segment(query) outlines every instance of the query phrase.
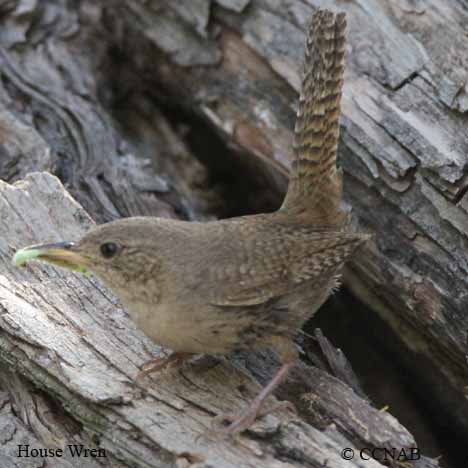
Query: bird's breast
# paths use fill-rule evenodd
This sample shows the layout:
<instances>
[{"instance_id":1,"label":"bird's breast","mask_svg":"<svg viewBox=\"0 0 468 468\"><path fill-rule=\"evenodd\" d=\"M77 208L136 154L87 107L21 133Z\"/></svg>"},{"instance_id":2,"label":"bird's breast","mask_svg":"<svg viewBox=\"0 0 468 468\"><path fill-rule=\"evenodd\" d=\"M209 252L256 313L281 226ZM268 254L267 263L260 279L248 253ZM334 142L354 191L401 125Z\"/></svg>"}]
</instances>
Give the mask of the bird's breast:
<instances>
[{"instance_id":1,"label":"bird's breast","mask_svg":"<svg viewBox=\"0 0 468 468\"><path fill-rule=\"evenodd\" d=\"M248 326L245 318L231 318L218 308L207 305L185 305L170 303L162 303L155 305L151 305L140 303L125 304L134 323L149 337L156 343L173 351L200 354L226 354L238 347L241 330Z\"/></svg>"}]
</instances>

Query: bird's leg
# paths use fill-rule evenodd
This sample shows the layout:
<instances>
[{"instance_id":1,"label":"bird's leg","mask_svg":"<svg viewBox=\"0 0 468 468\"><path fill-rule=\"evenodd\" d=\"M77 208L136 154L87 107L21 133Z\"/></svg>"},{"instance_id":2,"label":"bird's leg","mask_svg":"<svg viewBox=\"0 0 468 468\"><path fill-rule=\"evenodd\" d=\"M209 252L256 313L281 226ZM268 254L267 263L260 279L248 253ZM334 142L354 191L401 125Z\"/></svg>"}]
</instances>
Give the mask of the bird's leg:
<instances>
[{"instance_id":1,"label":"bird's leg","mask_svg":"<svg viewBox=\"0 0 468 468\"><path fill-rule=\"evenodd\" d=\"M289 408L295 410L294 406L289 402L280 402L273 407L266 410L262 410L262 406L267 398L285 378L291 368L295 365L297 358L297 352L293 343L285 340L281 340L280 354L283 358L283 363L270 382L264 388L252 402L246 410L238 416L232 415L221 415L215 418L215 420L227 421L231 423L226 427L219 430L225 434L234 434L239 433L247 429L254 423L256 419L274 411L280 408Z\"/></svg>"},{"instance_id":2,"label":"bird's leg","mask_svg":"<svg viewBox=\"0 0 468 468\"><path fill-rule=\"evenodd\" d=\"M261 410L264 402L277 386L283 381L290 369L294 366L295 362L287 362L282 365L273 378L252 402L246 410L238 416L232 415L221 415L219 419L230 422L228 426L220 429L221 432L227 434L234 434L239 433L249 428L255 421L258 418L275 411L280 408L293 406L288 401L287 403L281 402L267 410Z\"/></svg>"},{"instance_id":3,"label":"bird's leg","mask_svg":"<svg viewBox=\"0 0 468 468\"><path fill-rule=\"evenodd\" d=\"M142 365L142 370L137 374L136 380L141 381L147 376L152 373L159 372L171 368L178 367L185 361L194 355L190 353L178 352L174 352L168 356L160 357L150 360L146 362Z\"/></svg>"}]
</instances>

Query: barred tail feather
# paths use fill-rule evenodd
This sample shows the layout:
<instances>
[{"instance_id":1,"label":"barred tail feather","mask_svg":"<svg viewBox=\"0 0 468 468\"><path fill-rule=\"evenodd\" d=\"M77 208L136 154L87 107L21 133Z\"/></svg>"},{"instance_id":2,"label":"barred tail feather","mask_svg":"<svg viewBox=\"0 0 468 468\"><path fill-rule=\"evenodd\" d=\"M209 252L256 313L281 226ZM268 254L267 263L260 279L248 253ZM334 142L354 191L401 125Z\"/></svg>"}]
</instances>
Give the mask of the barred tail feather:
<instances>
[{"instance_id":1,"label":"barred tail feather","mask_svg":"<svg viewBox=\"0 0 468 468\"><path fill-rule=\"evenodd\" d=\"M304 75L296 124L294 148L295 158L292 165L289 187L282 209L293 212L309 221L325 225L341 225L346 215L340 209L342 193L342 179L341 172L336 166L336 159L339 134L339 119L344 70L345 40L346 21L344 13L335 14L327 10L319 10L313 16L307 37Z\"/></svg>"}]
</instances>

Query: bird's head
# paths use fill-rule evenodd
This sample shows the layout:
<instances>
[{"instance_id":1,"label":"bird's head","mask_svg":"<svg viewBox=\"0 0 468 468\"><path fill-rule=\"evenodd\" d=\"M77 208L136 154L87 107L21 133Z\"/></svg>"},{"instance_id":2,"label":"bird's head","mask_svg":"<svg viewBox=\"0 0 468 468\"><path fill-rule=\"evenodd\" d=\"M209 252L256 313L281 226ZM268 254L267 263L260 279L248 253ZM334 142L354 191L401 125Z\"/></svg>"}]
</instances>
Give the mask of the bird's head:
<instances>
[{"instance_id":1,"label":"bird's head","mask_svg":"<svg viewBox=\"0 0 468 468\"><path fill-rule=\"evenodd\" d=\"M160 231L156 223L146 218L129 218L101 225L92 229L76 242L63 242L32 245L17 251L13 258L13 263L18 266L24 265L31 260L38 260L71 270L83 273L93 272L103 279L109 286L118 288L133 281L132 280L154 271L159 262L157 243Z\"/></svg>"}]
</instances>

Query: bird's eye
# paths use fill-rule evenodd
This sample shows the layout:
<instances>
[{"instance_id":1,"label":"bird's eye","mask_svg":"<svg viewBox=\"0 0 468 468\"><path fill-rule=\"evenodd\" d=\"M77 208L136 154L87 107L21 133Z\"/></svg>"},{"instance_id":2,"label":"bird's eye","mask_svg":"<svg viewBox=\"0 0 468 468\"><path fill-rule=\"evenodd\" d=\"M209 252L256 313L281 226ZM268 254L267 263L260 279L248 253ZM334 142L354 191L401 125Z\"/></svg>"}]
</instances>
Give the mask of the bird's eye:
<instances>
[{"instance_id":1,"label":"bird's eye","mask_svg":"<svg viewBox=\"0 0 468 468\"><path fill-rule=\"evenodd\" d=\"M108 242L103 244L100 247L100 251L103 257L107 258L111 258L112 257L117 253L118 249L117 245L112 242Z\"/></svg>"}]
</instances>

